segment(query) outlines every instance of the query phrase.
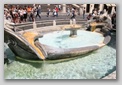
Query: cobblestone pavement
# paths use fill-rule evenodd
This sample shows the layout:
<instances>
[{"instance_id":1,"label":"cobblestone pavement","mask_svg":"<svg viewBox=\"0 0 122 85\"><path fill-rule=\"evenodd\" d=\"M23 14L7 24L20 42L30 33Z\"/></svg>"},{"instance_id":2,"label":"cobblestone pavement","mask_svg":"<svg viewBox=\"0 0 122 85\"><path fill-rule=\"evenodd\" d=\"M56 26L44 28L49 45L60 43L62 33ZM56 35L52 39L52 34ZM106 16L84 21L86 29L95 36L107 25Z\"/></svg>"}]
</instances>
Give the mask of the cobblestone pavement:
<instances>
[{"instance_id":1,"label":"cobblestone pavement","mask_svg":"<svg viewBox=\"0 0 122 85\"><path fill-rule=\"evenodd\" d=\"M49 17L48 18L45 12L43 13L41 13L41 19L38 17L35 18L36 21L47 20L62 19L70 19L71 17L71 15L69 16L68 17L66 13L60 13L59 12L58 17L53 17L52 13L51 12ZM81 15L76 15L76 19L83 19L83 16ZM86 18L88 14L86 14L85 16L85 20ZM27 20L28 20L28 19L27 18Z\"/></svg>"}]
</instances>

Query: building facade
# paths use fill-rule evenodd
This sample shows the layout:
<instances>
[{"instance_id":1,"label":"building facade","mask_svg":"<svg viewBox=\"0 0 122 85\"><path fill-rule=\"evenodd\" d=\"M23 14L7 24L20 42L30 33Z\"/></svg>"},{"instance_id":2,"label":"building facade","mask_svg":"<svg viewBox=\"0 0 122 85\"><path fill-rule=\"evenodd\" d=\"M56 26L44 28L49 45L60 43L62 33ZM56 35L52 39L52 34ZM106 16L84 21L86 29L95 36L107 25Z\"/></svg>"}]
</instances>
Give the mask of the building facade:
<instances>
[{"instance_id":1,"label":"building facade","mask_svg":"<svg viewBox=\"0 0 122 85\"><path fill-rule=\"evenodd\" d=\"M112 14L116 12L116 4L71 4L73 8L74 7L78 9L79 9L80 14L82 14L82 11L84 7L86 11L86 13L92 13L93 9L96 9L100 11L106 10L108 13L108 14ZM62 4L62 9L63 7L62 12L65 13L66 13L66 9L67 5L66 4Z\"/></svg>"}]
</instances>

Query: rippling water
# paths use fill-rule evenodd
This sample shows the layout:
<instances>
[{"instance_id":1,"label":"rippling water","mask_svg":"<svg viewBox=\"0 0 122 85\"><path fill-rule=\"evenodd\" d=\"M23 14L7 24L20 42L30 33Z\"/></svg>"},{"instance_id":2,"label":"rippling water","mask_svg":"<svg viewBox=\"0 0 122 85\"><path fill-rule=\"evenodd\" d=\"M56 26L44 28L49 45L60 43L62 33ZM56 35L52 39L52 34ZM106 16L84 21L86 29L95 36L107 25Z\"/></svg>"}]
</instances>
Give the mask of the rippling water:
<instances>
[{"instance_id":1,"label":"rippling water","mask_svg":"<svg viewBox=\"0 0 122 85\"><path fill-rule=\"evenodd\" d=\"M41 38L39 38L40 43L55 47L60 48L66 48L64 49L69 48L77 48L81 47L90 46L100 43L104 40L104 37L99 33L91 32L82 30L78 30L77 32L77 36L74 38L69 37L70 33L70 31L57 31L50 33L46 34Z\"/></svg>"},{"instance_id":2,"label":"rippling water","mask_svg":"<svg viewBox=\"0 0 122 85\"><path fill-rule=\"evenodd\" d=\"M66 60L48 61L34 62L34 61L32 62L19 59L15 59L10 65L4 64L4 75L5 79L99 79L104 76L110 73L115 70L116 70L116 37L113 33L111 42L107 45L95 51L84 55L78 56L75 58ZM10 60L12 60L12 56L11 54Z\"/></svg>"}]
</instances>

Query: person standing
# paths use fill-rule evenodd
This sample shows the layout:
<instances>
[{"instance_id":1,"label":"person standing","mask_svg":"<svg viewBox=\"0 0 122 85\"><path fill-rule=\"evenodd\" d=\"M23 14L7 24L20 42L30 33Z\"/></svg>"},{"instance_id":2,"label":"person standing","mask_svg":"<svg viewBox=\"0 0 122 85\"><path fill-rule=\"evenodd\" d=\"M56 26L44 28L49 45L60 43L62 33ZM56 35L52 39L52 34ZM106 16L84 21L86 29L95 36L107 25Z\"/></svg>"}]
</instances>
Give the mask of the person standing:
<instances>
[{"instance_id":1,"label":"person standing","mask_svg":"<svg viewBox=\"0 0 122 85\"><path fill-rule=\"evenodd\" d=\"M23 9L24 13L23 11L24 19L23 17L25 23L27 19L27 12L26 8Z\"/></svg>"},{"instance_id":2,"label":"person standing","mask_svg":"<svg viewBox=\"0 0 122 85\"><path fill-rule=\"evenodd\" d=\"M83 19L85 19L85 14L86 10L85 12L85 6L83 9Z\"/></svg>"},{"instance_id":3,"label":"person standing","mask_svg":"<svg viewBox=\"0 0 122 85\"><path fill-rule=\"evenodd\" d=\"M32 9L29 5L27 8L27 12L29 19L30 22L31 20L31 15Z\"/></svg>"},{"instance_id":4,"label":"person standing","mask_svg":"<svg viewBox=\"0 0 122 85\"><path fill-rule=\"evenodd\" d=\"M67 16L70 16L70 8L68 6L67 11Z\"/></svg>"},{"instance_id":5,"label":"person standing","mask_svg":"<svg viewBox=\"0 0 122 85\"><path fill-rule=\"evenodd\" d=\"M53 9L53 17L56 17L57 15L57 13L55 9Z\"/></svg>"},{"instance_id":6,"label":"person standing","mask_svg":"<svg viewBox=\"0 0 122 85\"><path fill-rule=\"evenodd\" d=\"M61 5L58 5L59 11L61 10Z\"/></svg>"},{"instance_id":7,"label":"person standing","mask_svg":"<svg viewBox=\"0 0 122 85\"><path fill-rule=\"evenodd\" d=\"M72 8L72 14L71 19L74 19L76 15L75 14L75 10L76 9Z\"/></svg>"},{"instance_id":8,"label":"person standing","mask_svg":"<svg viewBox=\"0 0 122 85\"><path fill-rule=\"evenodd\" d=\"M55 9L56 11L56 15L58 18L58 13L59 9L56 5Z\"/></svg>"},{"instance_id":9,"label":"person standing","mask_svg":"<svg viewBox=\"0 0 122 85\"><path fill-rule=\"evenodd\" d=\"M23 8L20 8L19 12L20 18L20 23L24 22L23 21L24 16L24 12Z\"/></svg>"},{"instance_id":10,"label":"person standing","mask_svg":"<svg viewBox=\"0 0 122 85\"><path fill-rule=\"evenodd\" d=\"M50 12L50 8L47 8L47 17L49 17Z\"/></svg>"}]
</instances>

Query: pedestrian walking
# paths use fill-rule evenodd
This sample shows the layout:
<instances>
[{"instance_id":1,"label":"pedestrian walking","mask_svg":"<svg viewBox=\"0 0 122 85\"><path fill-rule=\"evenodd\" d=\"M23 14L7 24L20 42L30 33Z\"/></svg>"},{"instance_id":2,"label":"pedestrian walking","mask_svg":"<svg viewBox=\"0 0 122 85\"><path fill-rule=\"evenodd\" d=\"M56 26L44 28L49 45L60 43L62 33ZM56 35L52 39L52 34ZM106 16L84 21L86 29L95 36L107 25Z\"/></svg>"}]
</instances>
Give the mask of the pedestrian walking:
<instances>
[{"instance_id":1,"label":"pedestrian walking","mask_svg":"<svg viewBox=\"0 0 122 85\"><path fill-rule=\"evenodd\" d=\"M40 4L37 8L37 12L36 17L37 19L37 15L41 20L41 15L40 17L41 11L41 7Z\"/></svg>"}]
</instances>

